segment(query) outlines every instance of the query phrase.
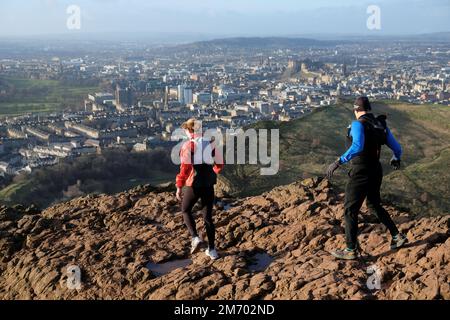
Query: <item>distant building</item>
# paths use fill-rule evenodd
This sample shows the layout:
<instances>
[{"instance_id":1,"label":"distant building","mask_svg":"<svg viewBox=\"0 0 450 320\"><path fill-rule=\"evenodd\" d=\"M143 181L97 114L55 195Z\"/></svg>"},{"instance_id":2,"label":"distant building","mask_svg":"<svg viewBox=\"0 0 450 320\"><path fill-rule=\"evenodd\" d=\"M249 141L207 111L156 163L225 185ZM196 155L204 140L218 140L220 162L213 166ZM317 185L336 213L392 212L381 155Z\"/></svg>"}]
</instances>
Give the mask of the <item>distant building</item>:
<instances>
[{"instance_id":1,"label":"distant building","mask_svg":"<svg viewBox=\"0 0 450 320\"><path fill-rule=\"evenodd\" d=\"M164 107L167 108L169 102L169 98L170 90L168 86L165 87L164 102Z\"/></svg>"},{"instance_id":2,"label":"distant building","mask_svg":"<svg viewBox=\"0 0 450 320\"><path fill-rule=\"evenodd\" d=\"M0 162L0 173L2 173L4 175L15 175L16 169L11 165L7 162Z\"/></svg>"},{"instance_id":3,"label":"distant building","mask_svg":"<svg viewBox=\"0 0 450 320\"><path fill-rule=\"evenodd\" d=\"M184 100L184 104L192 104L193 102L193 92L192 88L185 88L184 91L183 96Z\"/></svg>"},{"instance_id":4,"label":"distant building","mask_svg":"<svg viewBox=\"0 0 450 320\"><path fill-rule=\"evenodd\" d=\"M143 152L147 151L148 148L147 143L143 142L145 143L136 143L133 147L133 151L138 152Z\"/></svg>"},{"instance_id":5,"label":"distant building","mask_svg":"<svg viewBox=\"0 0 450 320\"><path fill-rule=\"evenodd\" d=\"M293 73L297 73L301 71L302 69L302 65L300 61L294 60L289 60L288 63L288 69Z\"/></svg>"},{"instance_id":6,"label":"distant building","mask_svg":"<svg viewBox=\"0 0 450 320\"><path fill-rule=\"evenodd\" d=\"M287 122L292 120L289 114L285 113L283 113L278 116L278 120L283 122Z\"/></svg>"},{"instance_id":7,"label":"distant building","mask_svg":"<svg viewBox=\"0 0 450 320\"><path fill-rule=\"evenodd\" d=\"M65 124L66 128L70 129L83 135L89 138L95 139L99 139L100 135L99 131L95 129L82 124L66 122Z\"/></svg>"},{"instance_id":8,"label":"distant building","mask_svg":"<svg viewBox=\"0 0 450 320\"><path fill-rule=\"evenodd\" d=\"M178 99L179 103L184 104L185 104L185 97L184 97L186 86L182 85L180 85L179 84L177 93L178 95Z\"/></svg>"},{"instance_id":9,"label":"distant building","mask_svg":"<svg viewBox=\"0 0 450 320\"><path fill-rule=\"evenodd\" d=\"M337 97L341 97L342 95L342 89L340 84L338 84L336 91L336 95Z\"/></svg>"},{"instance_id":10,"label":"distant building","mask_svg":"<svg viewBox=\"0 0 450 320\"><path fill-rule=\"evenodd\" d=\"M211 94L209 93L204 92L200 92L193 95L193 102L199 104L209 104L211 101Z\"/></svg>"},{"instance_id":11,"label":"distant building","mask_svg":"<svg viewBox=\"0 0 450 320\"><path fill-rule=\"evenodd\" d=\"M193 102L193 92L192 88L188 87L184 85L179 85L177 88L177 92L178 102L183 105L190 104L194 103Z\"/></svg>"},{"instance_id":12,"label":"distant building","mask_svg":"<svg viewBox=\"0 0 450 320\"><path fill-rule=\"evenodd\" d=\"M255 101L250 103L252 107L257 109L260 113L264 114L268 114L272 111L271 108L270 104L266 102L262 101Z\"/></svg>"},{"instance_id":13,"label":"distant building","mask_svg":"<svg viewBox=\"0 0 450 320\"><path fill-rule=\"evenodd\" d=\"M133 105L133 90L129 87L125 89L123 89L119 86L117 86L116 91L116 106L119 110L123 111L124 109L129 108Z\"/></svg>"},{"instance_id":14,"label":"distant building","mask_svg":"<svg viewBox=\"0 0 450 320\"><path fill-rule=\"evenodd\" d=\"M348 74L347 71L347 64L344 63L342 66L342 74L345 78Z\"/></svg>"},{"instance_id":15,"label":"distant building","mask_svg":"<svg viewBox=\"0 0 450 320\"><path fill-rule=\"evenodd\" d=\"M18 149L26 146L31 143L35 143L36 138L33 136L26 138L0 138L0 141L5 151L10 152L12 151L10 150Z\"/></svg>"},{"instance_id":16,"label":"distant building","mask_svg":"<svg viewBox=\"0 0 450 320\"><path fill-rule=\"evenodd\" d=\"M36 146L32 149L35 153L41 156L53 156L59 158L63 158L71 156L77 156L85 154L93 154L97 152L96 148L92 146L81 146L75 142L69 143L59 143L53 144L49 146Z\"/></svg>"},{"instance_id":17,"label":"distant building","mask_svg":"<svg viewBox=\"0 0 450 320\"><path fill-rule=\"evenodd\" d=\"M85 146L89 146L94 147L98 149L101 149L101 144L99 140L91 139L87 139L84 144Z\"/></svg>"},{"instance_id":18,"label":"distant building","mask_svg":"<svg viewBox=\"0 0 450 320\"><path fill-rule=\"evenodd\" d=\"M90 95L89 98L93 103L92 104L92 111L101 111L111 109L114 107L114 95L110 93L95 93L94 96ZM132 101L133 97L131 95L131 99L130 103L134 102Z\"/></svg>"},{"instance_id":19,"label":"distant building","mask_svg":"<svg viewBox=\"0 0 450 320\"><path fill-rule=\"evenodd\" d=\"M96 94L91 95L93 94L88 95L88 98L89 100L98 104L106 104L115 100L113 94L109 93L94 93Z\"/></svg>"},{"instance_id":20,"label":"distant building","mask_svg":"<svg viewBox=\"0 0 450 320\"><path fill-rule=\"evenodd\" d=\"M43 141L50 141L50 140L52 137L53 136L49 133L34 127L26 127L26 132L34 136Z\"/></svg>"},{"instance_id":21,"label":"distant building","mask_svg":"<svg viewBox=\"0 0 450 320\"><path fill-rule=\"evenodd\" d=\"M19 130L12 128L8 128L7 131L7 133L10 138L14 138L23 139L27 138L27 134Z\"/></svg>"}]
</instances>

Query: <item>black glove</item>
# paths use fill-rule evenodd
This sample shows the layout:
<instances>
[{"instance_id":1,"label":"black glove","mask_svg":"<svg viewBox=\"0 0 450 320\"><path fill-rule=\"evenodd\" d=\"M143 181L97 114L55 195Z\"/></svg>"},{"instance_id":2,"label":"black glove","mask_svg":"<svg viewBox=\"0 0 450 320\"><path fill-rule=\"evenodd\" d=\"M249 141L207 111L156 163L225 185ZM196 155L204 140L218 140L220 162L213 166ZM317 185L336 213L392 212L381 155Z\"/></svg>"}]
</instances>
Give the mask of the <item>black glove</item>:
<instances>
[{"instance_id":1,"label":"black glove","mask_svg":"<svg viewBox=\"0 0 450 320\"><path fill-rule=\"evenodd\" d=\"M390 162L391 167L395 170L399 170L401 166L401 160L394 157L393 157Z\"/></svg>"},{"instance_id":2,"label":"black glove","mask_svg":"<svg viewBox=\"0 0 450 320\"><path fill-rule=\"evenodd\" d=\"M332 164L328 167L327 173L327 177L330 181L335 171L339 168L341 164L340 159L338 159Z\"/></svg>"}]
</instances>

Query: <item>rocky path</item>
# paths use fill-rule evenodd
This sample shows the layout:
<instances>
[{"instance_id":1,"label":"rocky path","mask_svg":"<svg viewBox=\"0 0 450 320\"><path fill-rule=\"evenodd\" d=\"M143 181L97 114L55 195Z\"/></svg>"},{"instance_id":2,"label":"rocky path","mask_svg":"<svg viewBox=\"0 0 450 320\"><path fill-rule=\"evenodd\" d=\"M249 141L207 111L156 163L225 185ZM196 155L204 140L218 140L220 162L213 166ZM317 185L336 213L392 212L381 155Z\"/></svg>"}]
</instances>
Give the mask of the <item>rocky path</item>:
<instances>
[{"instance_id":1,"label":"rocky path","mask_svg":"<svg viewBox=\"0 0 450 320\"><path fill-rule=\"evenodd\" d=\"M277 188L260 196L235 201L229 210L216 210L218 248L223 257L213 263L201 252L189 257L190 239L184 226L174 194L167 192L155 192L149 187L141 187L113 196L89 196L58 205L41 212L33 208L0 208L0 299L339 299L450 299L450 216L415 219L393 208L388 208L395 221L408 236L411 245L398 251L389 251L389 237L384 227L377 223L376 218L363 210L359 237L364 256L359 260L352 262L336 261L328 252L344 245L342 218L342 195L334 194L327 180L311 179ZM68 289L67 282L69 265L79 266L81 273L81 289ZM380 289L371 290L376 283L374 276L379 278ZM203 225L199 216L198 228L203 231Z\"/></svg>"}]
</instances>

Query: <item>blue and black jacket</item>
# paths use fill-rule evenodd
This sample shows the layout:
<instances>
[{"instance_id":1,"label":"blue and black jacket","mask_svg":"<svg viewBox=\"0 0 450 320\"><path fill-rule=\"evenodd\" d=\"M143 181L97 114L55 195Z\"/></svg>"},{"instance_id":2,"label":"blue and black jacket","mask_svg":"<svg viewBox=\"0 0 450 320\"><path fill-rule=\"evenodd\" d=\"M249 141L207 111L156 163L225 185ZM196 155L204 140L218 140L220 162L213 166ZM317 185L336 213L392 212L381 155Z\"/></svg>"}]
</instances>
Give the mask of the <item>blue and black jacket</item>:
<instances>
[{"instance_id":1,"label":"blue and black jacket","mask_svg":"<svg viewBox=\"0 0 450 320\"><path fill-rule=\"evenodd\" d=\"M351 143L350 147L345 154L340 157L340 162L343 164L352 161L352 164L360 164L371 163L375 161L379 161L381 148L384 143L393 151L395 159L400 160L402 155L402 150L401 146L395 138L387 126L385 116L380 116L376 118L373 114L369 113L362 116L357 121L353 121L348 133L348 138Z\"/></svg>"}]
</instances>

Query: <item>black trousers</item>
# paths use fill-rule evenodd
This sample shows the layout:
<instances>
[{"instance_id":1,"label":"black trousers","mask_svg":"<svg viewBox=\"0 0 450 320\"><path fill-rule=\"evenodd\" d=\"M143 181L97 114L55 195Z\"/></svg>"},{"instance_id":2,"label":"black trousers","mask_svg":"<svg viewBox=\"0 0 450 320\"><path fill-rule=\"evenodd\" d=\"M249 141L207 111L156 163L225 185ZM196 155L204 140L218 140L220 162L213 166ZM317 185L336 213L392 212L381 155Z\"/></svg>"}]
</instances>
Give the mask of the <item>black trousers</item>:
<instances>
[{"instance_id":1,"label":"black trousers","mask_svg":"<svg viewBox=\"0 0 450 320\"><path fill-rule=\"evenodd\" d=\"M347 247L350 249L355 249L357 245L358 225L358 215L365 198L367 206L387 228L393 237L400 233L386 210L381 205L380 190L383 176L382 167L378 161L371 164L361 164L353 165L349 174L349 180L346 187L345 198L345 211L344 215L345 221L345 230Z\"/></svg>"},{"instance_id":2,"label":"black trousers","mask_svg":"<svg viewBox=\"0 0 450 320\"><path fill-rule=\"evenodd\" d=\"M192 210L195 205L200 198L201 201L202 209L202 213L206 229L208 240L208 244L210 249L215 249L215 228L212 217L214 201L215 196L214 193L214 186L209 187L186 187L183 193L182 206L182 210L184 221L192 237L198 237L195 220L193 216Z\"/></svg>"}]
</instances>

